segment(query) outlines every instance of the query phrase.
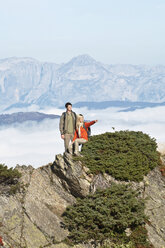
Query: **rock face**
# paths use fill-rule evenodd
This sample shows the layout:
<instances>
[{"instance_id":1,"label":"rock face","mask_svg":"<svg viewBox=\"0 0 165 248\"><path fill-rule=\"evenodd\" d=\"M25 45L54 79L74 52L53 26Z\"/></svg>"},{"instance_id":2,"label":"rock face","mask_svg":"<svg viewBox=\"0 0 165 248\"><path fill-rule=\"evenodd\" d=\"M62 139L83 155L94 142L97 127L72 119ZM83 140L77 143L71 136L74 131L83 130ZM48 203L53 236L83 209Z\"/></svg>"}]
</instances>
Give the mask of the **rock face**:
<instances>
[{"instance_id":1,"label":"rock face","mask_svg":"<svg viewBox=\"0 0 165 248\"><path fill-rule=\"evenodd\" d=\"M165 177L160 175L160 171L157 169L153 170L155 171L150 172L150 173L147 177L147 184L145 192L145 196L148 197L147 205L146 210L146 214L150 217L150 221L148 225L147 223L147 228L150 241L154 244L155 247L165 247Z\"/></svg>"},{"instance_id":2,"label":"rock face","mask_svg":"<svg viewBox=\"0 0 165 248\"><path fill-rule=\"evenodd\" d=\"M73 161L71 155L67 154L57 155L54 163L35 169L30 166L18 166L17 168L22 174L21 181L22 185L20 191L14 195L9 195L1 187L0 202L0 236L2 236L6 248L12 247L17 248L39 248L43 247L58 248L67 248L69 247L65 242L68 232L62 228L61 222L62 222L61 214L63 213L67 206L74 203L77 197L84 197L91 192L93 192L98 188L107 188L116 180L110 176L101 174L94 176L87 173L88 169L82 165L80 161ZM162 176L158 167L145 177L144 181L139 184L134 182L132 186L135 188L140 186L143 197L148 197L146 212L150 219L150 223L147 224L147 228L150 240L153 244L155 248L160 248L165 247L165 193L165 177ZM90 245L78 245L74 248L90 248Z\"/></svg>"}]
</instances>

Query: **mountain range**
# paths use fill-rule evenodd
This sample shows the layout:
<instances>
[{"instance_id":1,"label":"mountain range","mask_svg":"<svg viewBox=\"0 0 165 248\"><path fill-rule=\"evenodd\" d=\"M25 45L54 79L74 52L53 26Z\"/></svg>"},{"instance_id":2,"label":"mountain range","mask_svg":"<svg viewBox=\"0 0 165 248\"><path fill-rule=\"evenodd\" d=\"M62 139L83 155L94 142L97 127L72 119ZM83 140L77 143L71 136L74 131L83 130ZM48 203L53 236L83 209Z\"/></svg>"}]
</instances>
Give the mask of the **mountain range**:
<instances>
[{"instance_id":1,"label":"mountain range","mask_svg":"<svg viewBox=\"0 0 165 248\"><path fill-rule=\"evenodd\" d=\"M91 102L108 101L119 101L142 102L152 102L159 103L165 101L165 66L161 65L154 66L140 65L106 65L97 61L88 55L80 55L70 60L69 62L61 64L42 62L32 58L19 58L15 57L3 59L0 60L0 111L7 109L24 107L32 105L36 105L42 108L51 106L56 107L63 106L66 101L70 101L73 103L89 101Z\"/></svg>"}]
</instances>

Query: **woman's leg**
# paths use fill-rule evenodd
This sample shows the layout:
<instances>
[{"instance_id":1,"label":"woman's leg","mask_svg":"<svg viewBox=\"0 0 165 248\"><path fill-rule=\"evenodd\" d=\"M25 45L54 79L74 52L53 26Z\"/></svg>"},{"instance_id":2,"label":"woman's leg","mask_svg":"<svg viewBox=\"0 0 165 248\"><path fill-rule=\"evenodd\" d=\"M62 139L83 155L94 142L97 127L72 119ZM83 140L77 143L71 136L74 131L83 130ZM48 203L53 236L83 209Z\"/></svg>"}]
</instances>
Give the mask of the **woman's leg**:
<instances>
[{"instance_id":1,"label":"woman's leg","mask_svg":"<svg viewBox=\"0 0 165 248\"><path fill-rule=\"evenodd\" d=\"M84 144L88 141L87 140L82 138L78 138L74 141L75 149L74 154L78 154L79 152L79 146L80 144Z\"/></svg>"}]
</instances>

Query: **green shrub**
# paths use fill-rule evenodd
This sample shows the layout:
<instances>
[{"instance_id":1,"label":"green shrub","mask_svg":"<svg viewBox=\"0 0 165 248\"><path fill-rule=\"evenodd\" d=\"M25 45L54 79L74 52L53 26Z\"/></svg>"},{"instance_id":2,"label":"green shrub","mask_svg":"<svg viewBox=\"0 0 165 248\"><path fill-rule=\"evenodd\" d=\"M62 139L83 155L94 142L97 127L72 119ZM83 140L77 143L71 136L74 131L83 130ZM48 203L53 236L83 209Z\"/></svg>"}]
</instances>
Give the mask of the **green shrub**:
<instances>
[{"instance_id":1,"label":"green shrub","mask_svg":"<svg viewBox=\"0 0 165 248\"><path fill-rule=\"evenodd\" d=\"M132 233L130 237L130 239L132 242L133 244L134 242L135 247L146 248L151 248L153 247L150 243L147 238L147 231L145 227L143 226L139 226L135 228Z\"/></svg>"},{"instance_id":2,"label":"green shrub","mask_svg":"<svg viewBox=\"0 0 165 248\"><path fill-rule=\"evenodd\" d=\"M12 184L10 187L9 194L12 195L19 191L21 187L21 185L18 181L18 183Z\"/></svg>"},{"instance_id":3,"label":"green shrub","mask_svg":"<svg viewBox=\"0 0 165 248\"><path fill-rule=\"evenodd\" d=\"M126 244L113 244L115 243L111 244L113 243L109 244L105 244L99 248L135 248L135 245L131 242L130 242Z\"/></svg>"},{"instance_id":4,"label":"green shrub","mask_svg":"<svg viewBox=\"0 0 165 248\"><path fill-rule=\"evenodd\" d=\"M9 194L12 195L10 194L15 194L16 192L20 190L21 185L18 180L21 176L21 173L16 169L11 168L7 169L9 168L3 164L0 164L0 184L6 185L7 187L7 190L4 189L4 192ZM8 186L9 186L11 187L8 188ZM3 194L3 191L2 192Z\"/></svg>"},{"instance_id":5,"label":"green shrub","mask_svg":"<svg viewBox=\"0 0 165 248\"><path fill-rule=\"evenodd\" d=\"M15 183L15 181L21 177L21 173L17 170L12 168L9 168L3 164L0 164L0 183L6 183L11 184Z\"/></svg>"},{"instance_id":6,"label":"green shrub","mask_svg":"<svg viewBox=\"0 0 165 248\"><path fill-rule=\"evenodd\" d=\"M90 169L90 173L96 174L100 172L107 173L111 175L115 178L119 180L132 181L141 181L146 174L155 167L160 164L160 154L156 150L157 146L156 142L154 138L150 138L148 135L141 132L129 131L119 131L121 132L106 133L99 135L92 136L89 141L83 146L82 150L83 158L80 158L84 165Z\"/></svg>"},{"instance_id":7,"label":"green shrub","mask_svg":"<svg viewBox=\"0 0 165 248\"><path fill-rule=\"evenodd\" d=\"M64 221L64 227L69 229L70 233L68 237L74 244L79 243L88 242L93 240L96 246L98 243L103 244L104 240L109 239L116 243L120 240L120 244L125 243L129 243L130 239L126 236L125 231L126 228L134 228L138 226L143 224L146 218L144 211L145 206L144 202L145 201L138 197L138 193L130 189L128 185L121 185L113 184L111 187L105 190L98 190L94 195L89 195L83 199L77 199L77 201L74 205L67 208L63 215Z\"/></svg>"}]
</instances>

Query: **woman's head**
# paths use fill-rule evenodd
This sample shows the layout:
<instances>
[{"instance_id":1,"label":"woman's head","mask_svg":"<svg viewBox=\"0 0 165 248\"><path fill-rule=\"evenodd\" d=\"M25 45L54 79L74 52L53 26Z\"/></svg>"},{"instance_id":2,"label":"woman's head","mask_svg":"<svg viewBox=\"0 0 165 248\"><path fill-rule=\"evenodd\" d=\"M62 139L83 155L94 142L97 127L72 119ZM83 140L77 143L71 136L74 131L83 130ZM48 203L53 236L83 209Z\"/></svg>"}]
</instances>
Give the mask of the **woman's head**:
<instances>
[{"instance_id":1,"label":"woman's head","mask_svg":"<svg viewBox=\"0 0 165 248\"><path fill-rule=\"evenodd\" d=\"M76 128L80 128L79 127L84 121L84 116L81 114L77 115L77 117Z\"/></svg>"},{"instance_id":2,"label":"woman's head","mask_svg":"<svg viewBox=\"0 0 165 248\"><path fill-rule=\"evenodd\" d=\"M84 116L81 114L79 114L79 118L78 116L80 123L82 123L84 122Z\"/></svg>"}]
</instances>

